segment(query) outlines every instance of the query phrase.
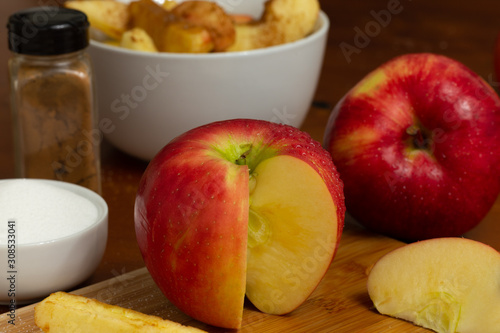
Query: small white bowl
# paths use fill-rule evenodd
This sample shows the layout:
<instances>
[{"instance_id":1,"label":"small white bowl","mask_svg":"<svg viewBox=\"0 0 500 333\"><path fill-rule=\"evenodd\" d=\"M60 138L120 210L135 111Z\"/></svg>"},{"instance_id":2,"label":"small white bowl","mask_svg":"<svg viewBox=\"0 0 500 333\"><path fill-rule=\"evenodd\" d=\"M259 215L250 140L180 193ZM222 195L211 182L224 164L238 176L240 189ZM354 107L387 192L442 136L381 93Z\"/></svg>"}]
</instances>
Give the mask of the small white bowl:
<instances>
[{"instance_id":1,"label":"small white bowl","mask_svg":"<svg viewBox=\"0 0 500 333\"><path fill-rule=\"evenodd\" d=\"M317 85L321 71L329 27L329 20L325 12L320 12L316 30L308 36L298 41L266 48L241 52L198 54L154 53L134 51L111 46L91 40L89 51L94 67L100 121L99 128L109 142L126 153L148 161L173 138L192 128L215 121L238 118L250 118L266 120L300 127L309 110Z\"/></svg>"},{"instance_id":2,"label":"small white bowl","mask_svg":"<svg viewBox=\"0 0 500 333\"><path fill-rule=\"evenodd\" d=\"M0 271L2 275L0 282L0 304L23 304L36 301L56 291L69 289L83 282L95 271L103 256L107 241L108 223L108 207L103 198L96 193L81 186L60 181L35 179L9 179L0 181L0 187L9 185L11 189L16 187L10 185L21 186L19 182L23 182L23 188L32 188L39 189L41 185L69 191L88 201L96 208L97 218L75 232L59 238L36 242L21 243L22 236L18 230L12 231L15 236L15 252L7 239L8 231L2 237L0 241ZM7 225L7 220L0 223ZM26 206L34 203L26 202ZM16 222L17 229L20 222Z\"/></svg>"}]
</instances>

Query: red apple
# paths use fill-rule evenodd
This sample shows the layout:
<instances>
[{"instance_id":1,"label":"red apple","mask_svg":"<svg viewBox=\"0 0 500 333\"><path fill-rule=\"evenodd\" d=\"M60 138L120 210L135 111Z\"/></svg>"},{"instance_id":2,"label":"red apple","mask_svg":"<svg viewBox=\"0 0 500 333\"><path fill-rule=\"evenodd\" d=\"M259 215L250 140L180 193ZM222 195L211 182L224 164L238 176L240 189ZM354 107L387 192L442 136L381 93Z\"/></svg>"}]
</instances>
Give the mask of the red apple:
<instances>
[{"instance_id":1,"label":"red apple","mask_svg":"<svg viewBox=\"0 0 500 333\"><path fill-rule=\"evenodd\" d=\"M305 133L295 128L264 121L240 119L217 122L194 129L178 137L164 147L150 163L141 180L135 203L135 220L137 240L147 267L156 283L169 300L188 315L211 325L229 328L240 328L245 296L261 311L273 314L285 314L297 308L314 290L326 272L336 252L343 228L345 209L342 183L327 151Z\"/></svg>"},{"instance_id":2,"label":"red apple","mask_svg":"<svg viewBox=\"0 0 500 333\"><path fill-rule=\"evenodd\" d=\"M445 236L459 236L478 224L494 203L500 191L500 101L494 90L482 79L461 63L440 55L422 53L403 55L384 64L366 76L341 99L332 112L326 129L324 144L331 154L344 183L347 211L361 223L373 230L397 238L408 241Z\"/></svg>"}]
</instances>

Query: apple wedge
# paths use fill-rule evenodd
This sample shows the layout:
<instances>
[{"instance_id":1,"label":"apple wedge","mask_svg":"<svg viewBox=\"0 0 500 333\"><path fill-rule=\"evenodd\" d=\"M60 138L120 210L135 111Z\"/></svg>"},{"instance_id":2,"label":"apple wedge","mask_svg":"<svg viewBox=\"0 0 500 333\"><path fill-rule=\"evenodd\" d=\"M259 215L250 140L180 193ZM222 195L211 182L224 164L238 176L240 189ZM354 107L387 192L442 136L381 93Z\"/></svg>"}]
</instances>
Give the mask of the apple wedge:
<instances>
[{"instance_id":1,"label":"apple wedge","mask_svg":"<svg viewBox=\"0 0 500 333\"><path fill-rule=\"evenodd\" d=\"M162 149L150 163L140 182L135 205L135 220L137 240L147 267L156 283L168 299L180 309L197 320L216 326L238 329L241 325L245 295L260 310L267 313L279 315L291 312L306 300L322 279L335 255L343 228L345 209L342 184L328 153L308 135L295 128L265 121L239 119L212 123L192 130L176 138Z\"/></svg>"},{"instance_id":2,"label":"apple wedge","mask_svg":"<svg viewBox=\"0 0 500 333\"><path fill-rule=\"evenodd\" d=\"M369 294L376 308L380 313L405 320L440 333L496 333L500 332L500 253L485 244L465 238L436 238L403 246L385 255L374 265L369 274L367 286Z\"/></svg>"}]
</instances>

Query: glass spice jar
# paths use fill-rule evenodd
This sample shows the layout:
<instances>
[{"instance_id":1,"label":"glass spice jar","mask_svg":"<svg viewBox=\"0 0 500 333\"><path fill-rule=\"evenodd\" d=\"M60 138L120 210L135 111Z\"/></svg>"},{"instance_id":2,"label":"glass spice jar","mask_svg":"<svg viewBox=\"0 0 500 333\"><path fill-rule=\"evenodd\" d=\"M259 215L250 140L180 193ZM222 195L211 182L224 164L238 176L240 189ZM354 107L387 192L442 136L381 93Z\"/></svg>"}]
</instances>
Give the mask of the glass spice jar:
<instances>
[{"instance_id":1,"label":"glass spice jar","mask_svg":"<svg viewBox=\"0 0 500 333\"><path fill-rule=\"evenodd\" d=\"M11 103L13 122L16 176L24 178L37 178L61 180L81 185L101 194L99 139L96 141L97 119L94 92L94 82L89 55L85 52L89 42L88 30L89 25L86 15L79 11L57 7L37 7L15 13L8 18L8 44L12 54L8 64L11 88Z\"/></svg>"}]
</instances>

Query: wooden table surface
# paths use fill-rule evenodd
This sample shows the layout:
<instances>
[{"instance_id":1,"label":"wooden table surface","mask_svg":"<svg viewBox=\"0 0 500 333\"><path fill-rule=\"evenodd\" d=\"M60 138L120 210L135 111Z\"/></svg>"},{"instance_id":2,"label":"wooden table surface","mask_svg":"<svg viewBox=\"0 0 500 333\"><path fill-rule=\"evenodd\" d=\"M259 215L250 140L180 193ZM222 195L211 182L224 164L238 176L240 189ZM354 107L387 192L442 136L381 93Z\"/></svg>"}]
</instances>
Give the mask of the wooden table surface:
<instances>
[{"instance_id":1,"label":"wooden table surface","mask_svg":"<svg viewBox=\"0 0 500 333\"><path fill-rule=\"evenodd\" d=\"M417 52L430 52L443 54L462 62L476 72L498 90L499 85L494 75L493 52L496 35L500 28L498 17L500 13L500 2L493 0L459 1L449 0L384 0L342 1L322 0L322 8L330 17L331 27L324 65L314 102L302 128L318 140L322 139L326 121L332 108L343 95L367 73L389 59L401 54ZM94 274L79 287L84 287L135 270L144 266L135 238L133 223L133 205L138 182L148 163L129 156L112 147L105 141L102 146L102 174L103 196L109 206L109 238L104 258ZM0 49L0 95L0 179L14 177L13 152L7 71L7 60L10 55L7 49L7 33L5 27L8 15L19 9L38 5L59 3L63 0L18 0L0 2L1 36L5 39ZM465 236L487 243L500 250L500 199L481 224ZM376 20L376 14L394 7L398 8L381 23ZM343 53L341 45L347 44L356 47L356 51L348 55ZM369 39L356 39L357 31L368 31ZM0 313L7 311L6 307L0 307Z\"/></svg>"}]
</instances>

